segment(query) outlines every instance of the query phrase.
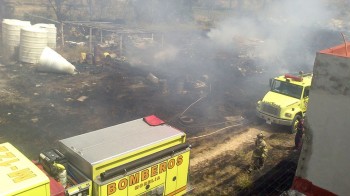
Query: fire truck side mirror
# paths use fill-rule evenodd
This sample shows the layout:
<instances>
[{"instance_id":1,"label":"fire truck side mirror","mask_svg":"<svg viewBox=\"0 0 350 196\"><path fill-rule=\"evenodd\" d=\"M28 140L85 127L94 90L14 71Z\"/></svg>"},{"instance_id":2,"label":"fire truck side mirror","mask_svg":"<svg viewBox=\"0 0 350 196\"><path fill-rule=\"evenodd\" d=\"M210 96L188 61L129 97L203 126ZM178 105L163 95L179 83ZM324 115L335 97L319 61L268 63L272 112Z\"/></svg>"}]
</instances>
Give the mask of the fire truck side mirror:
<instances>
[{"instance_id":1,"label":"fire truck side mirror","mask_svg":"<svg viewBox=\"0 0 350 196\"><path fill-rule=\"evenodd\" d=\"M272 89L273 79L271 78L270 77L269 82L270 89Z\"/></svg>"}]
</instances>

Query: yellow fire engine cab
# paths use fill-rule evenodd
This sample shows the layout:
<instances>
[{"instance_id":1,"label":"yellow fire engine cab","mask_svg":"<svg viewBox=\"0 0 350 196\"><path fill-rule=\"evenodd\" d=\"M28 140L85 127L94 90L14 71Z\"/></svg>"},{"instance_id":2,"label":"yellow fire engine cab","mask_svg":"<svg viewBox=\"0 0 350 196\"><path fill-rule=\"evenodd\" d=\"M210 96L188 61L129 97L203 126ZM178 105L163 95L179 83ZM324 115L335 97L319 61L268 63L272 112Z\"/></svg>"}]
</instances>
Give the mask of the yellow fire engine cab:
<instances>
[{"instance_id":1,"label":"yellow fire engine cab","mask_svg":"<svg viewBox=\"0 0 350 196\"><path fill-rule=\"evenodd\" d=\"M30 161L14 147L8 143L0 144L0 195L60 195L81 196L85 195L102 196L162 195L184 195L187 191L188 173L189 167L190 145L186 143L186 134L166 124L154 115L91 132L65 139L59 141L58 149L51 149L41 153L37 162Z\"/></svg>"},{"instance_id":2,"label":"yellow fire engine cab","mask_svg":"<svg viewBox=\"0 0 350 196\"><path fill-rule=\"evenodd\" d=\"M307 110L307 106L309 98L309 91L311 87L312 73L305 74L301 72L297 75L287 74L270 79L270 89L262 99L257 102L256 112L258 117L265 120L267 124L276 124L290 126L290 133L296 133L297 120L298 116L300 117L304 117Z\"/></svg>"}]
</instances>

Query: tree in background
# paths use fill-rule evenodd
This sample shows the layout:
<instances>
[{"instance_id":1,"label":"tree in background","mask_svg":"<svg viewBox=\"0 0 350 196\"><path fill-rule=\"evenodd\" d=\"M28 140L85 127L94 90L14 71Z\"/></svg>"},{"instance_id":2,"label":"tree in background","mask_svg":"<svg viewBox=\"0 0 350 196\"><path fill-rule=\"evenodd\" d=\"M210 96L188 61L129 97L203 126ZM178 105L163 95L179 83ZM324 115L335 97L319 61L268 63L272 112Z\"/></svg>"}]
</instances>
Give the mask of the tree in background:
<instances>
[{"instance_id":1,"label":"tree in background","mask_svg":"<svg viewBox=\"0 0 350 196\"><path fill-rule=\"evenodd\" d=\"M192 19L193 15L192 10L194 0L133 0L131 4L133 7L135 15L135 20L139 21L156 23L163 22L169 23L174 22L183 22Z\"/></svg>"},{"instance_id":2,"label":"tree in background","mask_svg":"<svg viewBox=\"0 0 350 196\"><path fill-rule=\"evenodd\" d=\"M14 14L15 10L16 2L7 1L3 0L0 0L0 18L1 20L5 18L12 18Z\"/></svg>"},{"instance_id":3,"label":"tree in background","mask_svg":"<svg viewBox=\"0 0 350 196\"><path fill-rule=\"evenodd\" d=\"M2 0L0 0L0 19L2 20L4 16L3 15L5 10L4 7L4 1Z\"/></svg>"},{"instance_id":4,"label":"tree in background","mask_svg":"<svg viewBox=\"0 0 350 196\"><path fill-rule=\"evenodd\" d=\"M63 11L63 6L66 0L48 0L55 13L56 17L59 22L63 21L65 18L64 9Z\"/></svg>"}]
</instances>

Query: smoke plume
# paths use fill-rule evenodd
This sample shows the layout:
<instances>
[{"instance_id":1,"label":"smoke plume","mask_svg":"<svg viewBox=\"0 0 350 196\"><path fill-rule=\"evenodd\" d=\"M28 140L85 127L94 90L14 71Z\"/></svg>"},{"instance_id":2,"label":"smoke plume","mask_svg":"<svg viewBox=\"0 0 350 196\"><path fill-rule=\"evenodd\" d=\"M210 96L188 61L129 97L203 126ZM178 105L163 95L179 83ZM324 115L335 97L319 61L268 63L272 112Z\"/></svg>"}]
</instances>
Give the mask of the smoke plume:
<instances>
[{"instance_id":1,"label":"smoke plume","mask_svg":"<svg viewBox=\"0 0 350 196\"><path fill-rule=\"evenodd\" d=\"M210 39L224 47L232 47L232 45L241 46L237 43L237 39L245 41L254 40L259 40L257 45L251 50L256 58L257 63L275 69L284 69L293 70L303 67L308 69L312 69L315 53L323 47L330 47L328 38L321 41L325 44L315 43L315 40L325 32L330 30L328 24L333 15L329 8L328 4L324 1L314 0L305 1L301 0L289 1L285 0L279 1L263 1L264 3L252 10L242 12L243 14L228 18L223 21L215 28L211 29L208 35ZM255 1L248 1L253 4Z\"/></svg>"}]
</instances>

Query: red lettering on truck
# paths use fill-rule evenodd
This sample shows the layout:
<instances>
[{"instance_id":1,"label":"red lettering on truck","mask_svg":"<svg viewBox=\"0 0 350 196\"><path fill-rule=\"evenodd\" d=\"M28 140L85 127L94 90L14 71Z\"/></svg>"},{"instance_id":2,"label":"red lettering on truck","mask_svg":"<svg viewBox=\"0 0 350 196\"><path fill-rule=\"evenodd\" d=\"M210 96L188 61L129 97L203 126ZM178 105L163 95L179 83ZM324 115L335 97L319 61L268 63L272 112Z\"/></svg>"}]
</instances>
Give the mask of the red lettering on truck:
<instances>
[{"instance_id":1,"label":"red lettering on truck","mask_svg":"<svg viewBox=\"0 0 350 196\"><path fill-rule=\"evenodd\" d=\"M124 178L120 180L118 184L118 188L119 190L123 190L127 187L128 183L128 180L125 178Z\"/></svg>"},{"instance_id":2,"label":"red lettering on truck","mask_svg":"<svg viewBox=\"0 0 350 196\"><path fill-rule=\"evenodd\" d=\"M151 167L151 177L156 176L158 173L158 165L155 165Z\"/></svg>"},{"instance_id":3,"label":"red lettering on truck","mask_svg":"<svg viewBox=\"0 0 350 196\"><path fill-rule=\"evenodd\" d=\"M125 178L120 179L118 183L118 190L123 190L129 186L131 186L136 185L134 190L136 190L144 186L151 184L156 181L161 179L158 175L162 173L167 171L167 169L172 169L176 166L180 166L183 163L184 159L182 155L179 155L176 159L172 158L167 161L165 161L156 165L151 166L151 167L138 172L132 174ZM107 185L107 195L110 195L116 192L116 183L111 183Z\"/></svg>"},{"instance_id":4,"label":"red lettering on truck","mask_svg":"<svg viewBox=\"0 0 350 196\"><path fill-rule=\"evenodd\" d=\"M176 165L179 166L183 163L183 157L184 156L180 155L177 157L177 161Z\"/></svg>"},{"instance_id":5,"label":"red lettering on truck","mask_svg":"<svg viewBox=\"0 0 350 196\"><path fill-rule=\"evenodd\" d=\"M167 162L164 162L160 164L159 167L159 174L160 174L166 171L167 167Z\"/></svg>"},{"instance_id":6,"label":"red lettering on truck","mask_svg":"<svg viewBox=\"0 0 350 196\"><path fill-rule=\"evenodd\" d=\"M139 173L135 173L135 174L129 176L129 186L131 186L135 184L139 183Z\"/></svg>"},{"instance_id":7,"label":"red lettering on truck","mask_svg":"<svg viewBox=\"0 0 350 196\"><path fill-rule=\"evenodd\" d=\"M107 195L110 195L116 192L116 183L110 183L112 184L108 184L107 187Z\"/></svg>"}]
</instances>

